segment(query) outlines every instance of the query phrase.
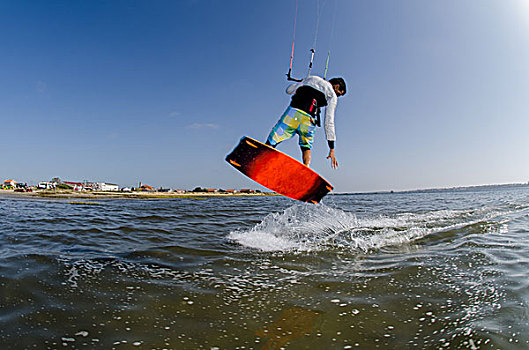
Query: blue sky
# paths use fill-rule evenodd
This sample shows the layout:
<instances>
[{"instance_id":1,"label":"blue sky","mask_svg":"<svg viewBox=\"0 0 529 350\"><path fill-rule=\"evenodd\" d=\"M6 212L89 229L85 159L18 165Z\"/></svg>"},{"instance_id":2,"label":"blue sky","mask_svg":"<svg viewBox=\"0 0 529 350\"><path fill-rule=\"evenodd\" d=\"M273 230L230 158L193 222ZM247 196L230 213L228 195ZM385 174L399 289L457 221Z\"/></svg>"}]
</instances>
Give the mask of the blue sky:
<instances>
[{"instance_id":1,"label":"blue sky","mask_svg":"<svg viewBox=\"0 0 529 350\"><path fill-rule=\"evenodd\" d=\"M0 109L2 158L0 176L33 183L57 176L70 181L90 180L135 185L140 181L158 187L192 188L196 186L230 188L261 188L225 163L224 158L245 134L263 141L290 101L285 92L296 0L258 1L181 0L177 1L18 1L0 3ZM398 190L529 181L529 9L527 0L370 1L320 0L321 12L313 73L322 75L328 49L332 51L328 77L343 76L348 84L348 94L340 99L336 115L338 170L332 170L325 158L328 151L322 128L317 130L312 167L330 181L338 192ZM304 76L315 34L317 0L299 0L294 67L295 76ZM299 159L297 139L282 144L279 149Z\"/></svg>"}]
</instances>

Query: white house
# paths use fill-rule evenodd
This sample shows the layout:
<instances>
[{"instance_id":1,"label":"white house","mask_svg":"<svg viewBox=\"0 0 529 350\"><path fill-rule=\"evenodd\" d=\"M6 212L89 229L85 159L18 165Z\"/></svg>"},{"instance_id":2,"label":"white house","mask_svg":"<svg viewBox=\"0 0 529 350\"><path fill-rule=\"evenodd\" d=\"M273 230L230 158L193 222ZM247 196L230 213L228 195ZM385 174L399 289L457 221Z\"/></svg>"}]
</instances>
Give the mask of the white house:
<instances>
[{"instance_id":1,"label":"white house","mask_svg":"<svg viewBox=\"0 0 529 350\"><path fill-rule=\"evenodd\" d=\"M95 189L99 191L119 191L119 187L117 184L103 183L96 183Z\"/></svg>"},{"instance_id":2,"label":"white house","mask_svg":"<svg viewBox=\"0 0 529 350\"><path fill-rule=\"evenodd\" d=\"M38 186L36 187L39 189L55 189L56 185L55 183L49 182L39 182Z\"/></svg>"}]
</instances>

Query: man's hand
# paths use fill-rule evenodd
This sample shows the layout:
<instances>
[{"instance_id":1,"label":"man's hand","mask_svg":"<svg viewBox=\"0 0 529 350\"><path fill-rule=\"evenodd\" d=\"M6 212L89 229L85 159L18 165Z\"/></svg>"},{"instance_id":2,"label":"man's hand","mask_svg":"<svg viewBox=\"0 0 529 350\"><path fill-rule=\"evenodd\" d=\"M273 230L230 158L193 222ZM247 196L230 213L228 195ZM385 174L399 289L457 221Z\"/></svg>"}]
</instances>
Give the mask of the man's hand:
<instances>
[{"instance_id":1,"label":"man's hand","mask_svg":"<svg viewBox=\"0 0 529 350\"><path fill-rule=\"evenodd\" d=\"M331 159L331 166L333 169L337 169L338 167L338 163L335 156L335 151L334 149L330 149L329 154L327 157L327 159Z\"/></svg>"}]
</instances>

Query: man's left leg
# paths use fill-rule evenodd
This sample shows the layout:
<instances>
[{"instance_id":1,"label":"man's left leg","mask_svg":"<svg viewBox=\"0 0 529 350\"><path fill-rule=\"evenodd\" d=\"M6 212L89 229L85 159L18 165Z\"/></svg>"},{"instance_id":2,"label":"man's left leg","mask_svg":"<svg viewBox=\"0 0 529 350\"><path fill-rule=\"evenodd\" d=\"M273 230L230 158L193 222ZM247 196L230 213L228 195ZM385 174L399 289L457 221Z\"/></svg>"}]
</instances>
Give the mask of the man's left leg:
<instances>
[{"instance_id":1,"label":"man's left leg","mask_svg":"<svg viewBox=\"0 0 529 350\"><path fill-rule=\"evenodd\" d=\"M278 144L292 137L295 133L300 124L297 120L293 119L294 114L295 116L296 111L293 107L288 107L271 131L265 143L275 148Z\"/></svg>"}]
</instances>

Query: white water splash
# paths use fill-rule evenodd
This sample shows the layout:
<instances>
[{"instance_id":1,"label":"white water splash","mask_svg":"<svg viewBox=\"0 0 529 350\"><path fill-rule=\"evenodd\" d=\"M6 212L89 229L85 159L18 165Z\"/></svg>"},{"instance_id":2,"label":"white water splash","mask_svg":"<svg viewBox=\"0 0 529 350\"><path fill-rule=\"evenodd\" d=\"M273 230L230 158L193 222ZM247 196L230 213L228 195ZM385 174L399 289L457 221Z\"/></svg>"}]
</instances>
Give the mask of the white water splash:
<instances>
[{"instance_id":1,"label":"white water splash","mask_svg":"<svg viewBox=\"0 0 529 350\"><path fill-rule=\"evenodd\" d=\"M349 249L365 251L391 246L407 244L435 232L452 229L485 220L498 214L486 209L470 211L460 210L444 210L420 213L404 213L391 216L382 216L359 218L353 213L323 205L297 204L279 213L272 213L265 217L262 222L247 231L239 231L231 232L228 238L244 246L265 251L282 251L295 250L302 251L321 250L331 248Z\"/></svg>"}]
</instances>

